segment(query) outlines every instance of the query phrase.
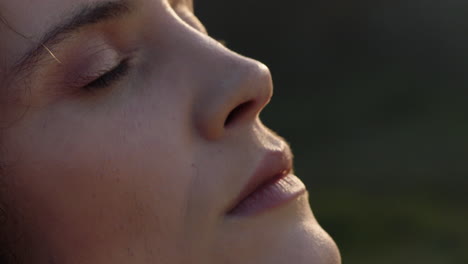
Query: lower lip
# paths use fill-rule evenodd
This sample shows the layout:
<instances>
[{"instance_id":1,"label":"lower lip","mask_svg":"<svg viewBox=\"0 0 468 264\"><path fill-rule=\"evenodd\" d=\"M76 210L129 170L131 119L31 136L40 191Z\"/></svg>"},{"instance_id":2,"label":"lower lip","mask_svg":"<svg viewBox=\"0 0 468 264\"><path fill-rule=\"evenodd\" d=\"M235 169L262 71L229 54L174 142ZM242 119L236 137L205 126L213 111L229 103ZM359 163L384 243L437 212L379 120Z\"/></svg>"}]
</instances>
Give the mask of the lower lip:
<instances>
[{"instance_id":1,"label":"lower lip","mask_svg":"<svg viewBox=\"0 0 468 264\"><path fill-rule=\"evenodd\" d=\"M233 216L252 216L280 206L296 198L306 192L305 184L296 176L292 174L289 174L284 177L265 184L257 189L228 212L228 215Z\"/></svg>"}]
</instances>

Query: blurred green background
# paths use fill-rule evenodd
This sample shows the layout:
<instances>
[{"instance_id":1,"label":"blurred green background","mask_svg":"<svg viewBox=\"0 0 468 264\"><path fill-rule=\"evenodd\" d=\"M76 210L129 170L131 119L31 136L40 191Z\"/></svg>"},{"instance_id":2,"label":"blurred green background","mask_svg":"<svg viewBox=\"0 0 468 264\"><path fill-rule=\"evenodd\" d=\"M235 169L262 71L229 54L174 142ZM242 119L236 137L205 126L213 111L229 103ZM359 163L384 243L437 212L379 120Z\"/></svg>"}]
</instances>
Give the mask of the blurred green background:
<instances>
[{"instance_id":1,"label":"blurred green background","mask_svg":"<svg viewBox=\"0 0 468 264\"><path fill-rule=\"evenodd\" d=\"M240 53L262 61L271 68L275 85L275 96L262 115L264 122L291 142L296 158L296 172L308 185L312 207L320 223L335 239L341 249L343 262L351 264L422 263L468 263L468 6L468 2L461 0L392 0L354 1L334 0L320 1L240 0L232 1L196 0L196 12L212 36L226 41L228 47Z\"/></svg>"}]
</instances>

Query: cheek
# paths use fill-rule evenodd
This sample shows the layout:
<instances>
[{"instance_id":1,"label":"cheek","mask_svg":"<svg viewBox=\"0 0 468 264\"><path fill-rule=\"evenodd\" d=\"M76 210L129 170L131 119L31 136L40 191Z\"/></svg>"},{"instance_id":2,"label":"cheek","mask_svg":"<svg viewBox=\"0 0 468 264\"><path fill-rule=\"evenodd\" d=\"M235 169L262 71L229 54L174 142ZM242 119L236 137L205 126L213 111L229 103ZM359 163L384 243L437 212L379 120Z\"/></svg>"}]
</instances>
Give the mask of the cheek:
<instances>
[{"instance_id":1,"label":"cheek","mask_svg":"<svg viewBox=\"0 0 468 264\"><path fill-rule=\"evenodd\" d=\"M23 119L19 125L11 129L7 136L9 154L11 158L8 181L11 198L23 217L24 225L37 227L30 231L33 235L51 243L59 241L73 244L67 248L88 247L97 251L100 246L110 243L139 244L133 240L148 236L148 240L158 238L158 241L151 241L156 245L163 242L166 246L176 248L171 243L184 218L187 197L190 180L194 172L191 163L183 128L177 126L176 117L156 114L150 105L141 102L134 107L128 103L124 107L114 108L110 106L101 111L78 111L74 108L52 109L46 113L32 115Z\"/></svg>"}]
</instances>

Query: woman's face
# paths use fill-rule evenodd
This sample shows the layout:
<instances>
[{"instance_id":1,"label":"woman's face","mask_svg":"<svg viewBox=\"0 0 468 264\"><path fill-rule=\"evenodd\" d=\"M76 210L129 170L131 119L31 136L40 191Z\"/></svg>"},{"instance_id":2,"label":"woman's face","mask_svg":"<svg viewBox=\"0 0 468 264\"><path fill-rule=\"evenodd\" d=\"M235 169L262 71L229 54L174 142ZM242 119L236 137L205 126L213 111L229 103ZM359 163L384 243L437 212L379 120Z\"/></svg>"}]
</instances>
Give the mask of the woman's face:
<instances>
[{"instance_id":1,"label":"woman's face","mask_svg":"<svg viewBox=\"0 0 468 264\"><path fill-rule=\"evenodd\" d=\"M166 263L296 263L333 264L341 262L335 244L316 222L309 206L307 193L291 174L284 182L255 191L245 203L239 199L252 192L252 176L259 183L288 171L290 156L287 144L261 123L258 116L272 95L271 75L265 65L230 51L209 36L194 15L191 0L133 0L129 1L77 0L2 0L0 9L7 24L0 25L1 93L2 198L9 213L14 216L9 235L10 245L26 263Z\"/></svg>"}]
</instances>

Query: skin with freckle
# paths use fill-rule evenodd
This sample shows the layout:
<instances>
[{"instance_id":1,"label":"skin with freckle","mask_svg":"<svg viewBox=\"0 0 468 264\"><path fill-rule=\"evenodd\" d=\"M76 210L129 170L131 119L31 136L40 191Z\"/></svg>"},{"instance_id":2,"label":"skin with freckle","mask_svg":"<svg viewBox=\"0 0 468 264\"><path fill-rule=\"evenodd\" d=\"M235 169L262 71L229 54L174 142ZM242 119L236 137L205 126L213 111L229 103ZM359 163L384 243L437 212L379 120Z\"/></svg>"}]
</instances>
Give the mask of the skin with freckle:
<instances>
[{"instance_id":1,"label":"skin with freckle","mask_svg":"<svg viewBox=\"0 0 468 264\"><path fill-rule=\"evenodd\" d=\"M8 81L0 83L0 112L1 201L9 218L1 235L3 244L19 263L109 264L176 263L207 264L223 263L268 264L292 263L335 264L342 263L336 245L316 221L310 208L307 192L276 208L252 216L232 217L227 214L228 208L243 188L265 152L286 149L285 141L262 124L258 115L272 97L272 84L269 69L261 63L233 52L211 38L193 13L192 1L140 0L127 1L79 0L1 0L0 12L11 27L0 23L0 78ZM24 61L24 55L43 41L50 29L67 21L81 10L117 6L104 20L92 21L45 44L56 58L44 51L31 60Z\"/></svg>"}]
</instances>

